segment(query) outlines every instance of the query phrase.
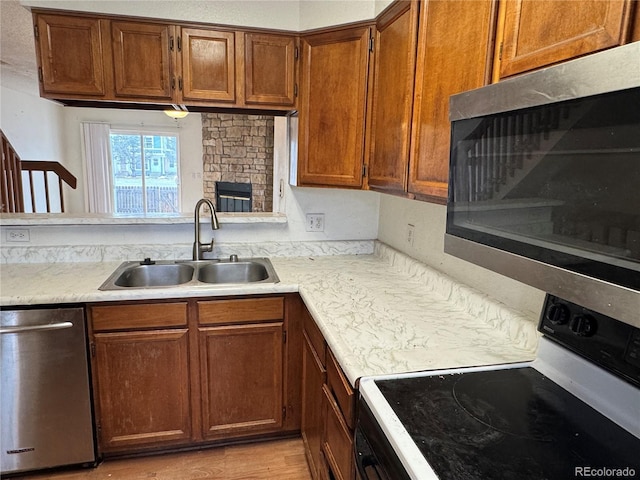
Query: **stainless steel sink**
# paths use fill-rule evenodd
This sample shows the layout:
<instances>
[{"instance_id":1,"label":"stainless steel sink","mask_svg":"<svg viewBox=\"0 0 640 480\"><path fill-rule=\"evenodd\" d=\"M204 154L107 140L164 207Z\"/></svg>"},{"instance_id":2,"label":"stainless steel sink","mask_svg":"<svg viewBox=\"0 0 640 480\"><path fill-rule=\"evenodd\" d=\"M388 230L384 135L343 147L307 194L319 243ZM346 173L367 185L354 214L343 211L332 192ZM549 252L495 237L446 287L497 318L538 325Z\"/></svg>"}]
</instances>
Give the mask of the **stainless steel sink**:
<instances>
[{"instance_id":1,"label":"stainless steel sink","mask_svg":"<svg viewBox=\"0 0 640 480\"><path fill-rule=\"evenodd\" d=\"M148 287L173 286L186 283L192 280L194 272L194 268L186 264L163 264L157 263L156 264L146 265L140 264L126 268L115 280L114 285L122 287Z\"/></svg>"},{"instance_id":2,"label":"stainless steel sink","mask_svg":"<svg viewBox=\"0 0 640 480\"><path fill-rule=\"evenodd\" d=\"M254 261L241 261L236 262L229 262L213 263L205 266L201 266L198 271L198 280L205 283L213 283L217 284L224 283L247 283L260 282L269 278L269 273L266 268L262 263Z\"/></svg>"},{"instance_id":3,"label":"stainless steel sink","mask_svg":"<svg viewBox=\"0 0 640 480\"><path fill-rule=\"evenodd\" d=\"M253 283L278 283L279 279L269 259L263 258L238 259L234 255L228 260L204 260L196 261L166 260L153 262L148 259L142 262L123 262L98 289L103 290L115 290L137 288L164 288L181 285L188 286L205 286Z\"/></svg>"}]
</instances>

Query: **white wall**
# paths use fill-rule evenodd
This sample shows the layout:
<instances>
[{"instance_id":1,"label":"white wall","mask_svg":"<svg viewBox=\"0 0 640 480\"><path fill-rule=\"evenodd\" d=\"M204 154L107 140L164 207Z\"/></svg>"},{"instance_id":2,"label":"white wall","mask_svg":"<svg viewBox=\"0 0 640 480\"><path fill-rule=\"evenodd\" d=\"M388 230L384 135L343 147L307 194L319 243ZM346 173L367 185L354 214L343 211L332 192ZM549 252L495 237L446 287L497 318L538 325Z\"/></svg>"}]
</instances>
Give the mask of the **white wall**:
<instances>
[{"instance_id":1,"label":"white wall","mask_svg":"<svg viewBox=\"0 0 640 480\"><path fill-rule=\"evenodd\" d=\"M379 194L366 191L292 187L285 185L287 223L258 223L238 224L221 222L221 228L213 233L216 243L298 242L303 241L360 240L376 239L378 230ZM95 245L125 245L129 244L152 245L164 245L187 244L193 242L193 224L189 222L181 224L105 225L32 225L18 227L29 229L30 242L15 244L5 242L7 226L0 225L0 236L4 247ZM305 232L305 217L306 213L325 213L325 230L321 232ZM205 241L212 234L204 222L202 228L202 237Z\"/></svg>"},{"instance_id":2,"label":"white wall","mask_svg":"<svg viewBox=\"0 0 640 480\"><path fill-rule=\"evenodd\" d=\"M154 0L21 0L22 5L33 7L81 11L151 18L180 20L218 24L271 28L298 31L300 22L299 1L293 0Z\"/></svg>"},{"instance_id":3,"label":"white wall","mask_svg":"<svg viewBox=\"0 0 640 480\"><path fill-rule=\"evenodd\" d=\"M301 31L333 25L338 25L358 21L371 19L375 17L375 2L371 0L300 0L300 29Z\"/></svg>"},{"instance_id":4,"label":"white wall","mask_svg":"<svg viewBox=\"0 0 640 480\"><path fill-rule=\"evenodd\" d=\"M0 84L0 127L22 160L43 160L58 161L66 166L64 156L62 107L53 102L42 99L35 95L13 88L4 83Z\"/></svg>"},{"instance_id":5,"label":"white wall","mask_svg":"<svg viewBox=\"0 0 640 480\"><path fill-rule=\"evenodd\" d=\"M393 1L394 0L376 0L375 3L375 16L379 15L382 11L388 7Z\"/></svg>"},{"instance_id":6,"label":"white wall","mask_svg":"<svg viewBox=\"0 0 640 480\"><path fill-rule=\"evenodd\" d=\"M33 7L83 11L111 14L136 16L210 23L300 31L363 20L372 19L390 4L392 0L185 0L180 1L168 0L154 0L151 13L149 9L150 1L132 0L91 1L85 0L21 0L22 5Z\"/></svg>"},{"instance_id":7,"label":"white wall","mask_svg":"<svg viewBox=\"0 0 640 480\"><path fill-rule=\"evenodd\" d=\"M535 318L539 314L544 298L543 292L483 268L444 253L444 238L447 207L388 195L381 195L378 239L399 250L453 277L466 284L474 287L511 307L530 314ZM407 224L415 225L414 242L411 246L407 240Z\"/></svg>"}]
</instances>

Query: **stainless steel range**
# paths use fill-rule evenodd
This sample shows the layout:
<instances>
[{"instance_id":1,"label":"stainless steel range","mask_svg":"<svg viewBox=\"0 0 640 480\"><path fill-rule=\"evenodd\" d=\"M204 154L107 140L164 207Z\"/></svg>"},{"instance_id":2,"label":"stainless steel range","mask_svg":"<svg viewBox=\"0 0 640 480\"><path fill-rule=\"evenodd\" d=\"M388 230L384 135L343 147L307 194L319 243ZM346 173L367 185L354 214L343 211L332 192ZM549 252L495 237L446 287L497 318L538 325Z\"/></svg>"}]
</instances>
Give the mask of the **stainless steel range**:
<instances>
[{"instance_id":1,"label":"stainless steel range","mask_svg":"<svg viewBox=\"0 0 640 480\"><path fill-rule=\"evenodd\" d=\"M445 370L362 379L360 385L359 413L356 431L355 452L360 477L364 479L507 479L640 478L640 329L548 294L540 319L539 329L542 334L537 358L533 362L483 367Z\"/></svg>"}]
</instances>

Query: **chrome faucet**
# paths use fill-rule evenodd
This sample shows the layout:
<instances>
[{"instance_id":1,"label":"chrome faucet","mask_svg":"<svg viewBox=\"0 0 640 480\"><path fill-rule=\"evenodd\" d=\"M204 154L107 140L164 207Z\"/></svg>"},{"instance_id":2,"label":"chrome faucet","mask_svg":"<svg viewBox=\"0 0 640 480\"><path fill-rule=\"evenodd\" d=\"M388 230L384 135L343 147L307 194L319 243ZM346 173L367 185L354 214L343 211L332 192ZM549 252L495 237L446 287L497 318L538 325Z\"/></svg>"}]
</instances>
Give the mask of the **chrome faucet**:
<instances>
[{"instance_id":1,"label":"chrome faucet","mask_svg":"<svg viewBox=\"0 0 640 480\"><path fill-rule=\"evenodd\" d=\"M207 244L202 244L200 241L200 218L199 214L202 204L206 204L211 212L211 228L215 230L219 229L219 225L214 206L210 200L203 198L198 201L195 207L195 216L194 220L195 226L195 238L193 246L193 261L201 260L204 252L213 252L214 239L212 238L211 242Z\"/></svg>"}]
</instances>

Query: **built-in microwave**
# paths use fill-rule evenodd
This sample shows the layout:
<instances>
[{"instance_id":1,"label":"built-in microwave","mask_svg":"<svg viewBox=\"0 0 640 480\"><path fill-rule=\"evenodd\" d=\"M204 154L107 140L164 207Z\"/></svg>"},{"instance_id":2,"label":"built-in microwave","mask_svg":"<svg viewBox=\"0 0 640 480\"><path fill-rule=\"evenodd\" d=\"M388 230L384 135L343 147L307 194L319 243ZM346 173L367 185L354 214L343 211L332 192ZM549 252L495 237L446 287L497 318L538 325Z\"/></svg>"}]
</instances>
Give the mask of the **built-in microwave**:
<instances>
[{"instance_id":1,"label":"built-in microwave","mask_svg":"<svg viewBox=\"0 0 640 480\"><path fill-rule=\"evenodd\" d=\"M640 41L450 97L450 115L452 126L449 187L445 251L601 313L640 327Z\"/></svg>"}]
</instances>

